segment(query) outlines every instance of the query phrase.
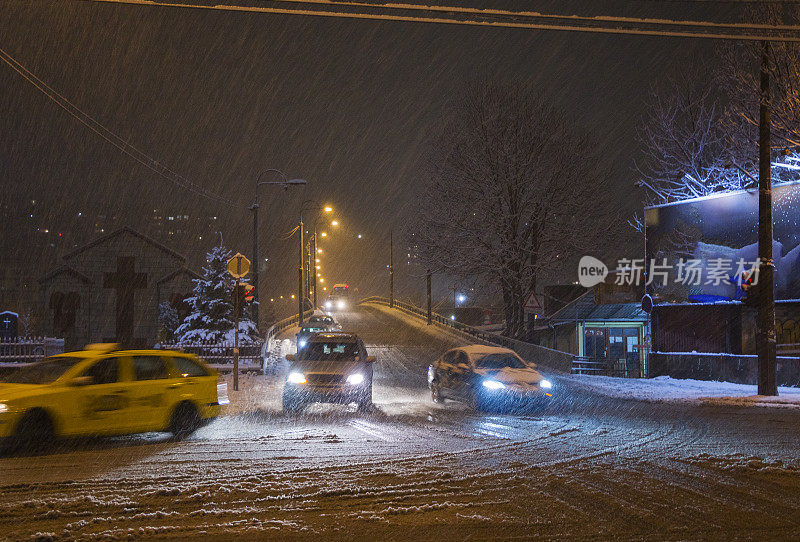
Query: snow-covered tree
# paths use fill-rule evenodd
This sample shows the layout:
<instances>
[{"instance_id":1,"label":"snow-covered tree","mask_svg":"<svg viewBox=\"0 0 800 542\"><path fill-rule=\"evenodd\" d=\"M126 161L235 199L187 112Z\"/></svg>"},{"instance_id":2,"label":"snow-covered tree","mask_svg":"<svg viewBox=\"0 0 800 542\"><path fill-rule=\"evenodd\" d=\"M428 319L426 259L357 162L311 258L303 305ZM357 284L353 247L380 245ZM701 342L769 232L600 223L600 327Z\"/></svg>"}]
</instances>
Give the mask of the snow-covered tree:
<instances>
[{"instance_id":1,"label":"snow-covered tree","mask_svg":"<svg viewBox=\"0 0 800 542\"><path fill-rule=\"evenodd\" d=\"M220 245L212 249L207 255L207 263L203 270L202 277L194 280L193 296L186 300L191 307L190 313L176 331L176 335L181 343L196 342L213 342L234 341L234 303L233 296L234 282L227 270L227 262L234 253ZM248 311L243 311L239 323L239 338L241 342L250 342L257 339L257 330L255 324L248 317Z\"/></svg>"},{"instance_id":2,"label":"snow-covered tree","mask_svg":"<svg viewBox=\"0 0 800 542\"><path fill-rule=\"evenodd\" d=\"M636 163L639 176L638 185L646 189L647 204L660 204L751 187L754 183L748 175L733 166L733 157L729 135L723 120L726 114L717 88L708 77L704 78L700 69L690 69L669 80L667 88L651 92L646 115L638 133L643 157Z\"/></svg>"},{"instance_id":3,"label":"snow-covered tree","mask_svg":"<svg viewBox=\"0 0 800 542\"><path fill-rule=\"evenodd\" d=\"M159 337L161 342L172 342L175 338L176 331L181 322L177 311L168 300L159 304L158 309Z\"/></svg>"}]
</instances>

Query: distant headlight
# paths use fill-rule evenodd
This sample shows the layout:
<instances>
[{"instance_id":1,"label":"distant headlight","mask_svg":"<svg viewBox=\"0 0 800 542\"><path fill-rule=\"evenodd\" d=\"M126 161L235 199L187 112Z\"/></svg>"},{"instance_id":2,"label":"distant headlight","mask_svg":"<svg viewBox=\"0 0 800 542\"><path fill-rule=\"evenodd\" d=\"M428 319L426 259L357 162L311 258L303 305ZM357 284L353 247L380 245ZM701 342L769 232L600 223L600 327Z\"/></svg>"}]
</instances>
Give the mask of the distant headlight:
<instances>
[{"instance_id":1,"label":"distant headlight","mask_svg":"<svg viewBox=\"0 0 800 542\"><path fill-rule=\"evenodd\" d=\"M3 403L0 403L0 413L4 413L8 411L8 407L7 404Z\"/></svg>"},{"instance_id":2,"label":"distant headlight","mask_svg":"<svg viewBox=\"0 0 800 542\"><path fill-rule=\"evenodd\" d=\"M301 373L297 372L291 372L287 378L287 382L291 384L305 384L306 380L305 376Z\"/></svg>"},{"instance_id":3,"label":"distant headlight","mask_svg":"<svg viewBox=\"0 0 800 542\"><path fill-rule=\"evenodd\" d=\"M356 374L352 374L347 377L347 383L353 385L357 385L361 384L364 380L364 376L363 375L359 373L354 373Z\"/></svg>"},{"instance_id":4,"label":"distant headlight","mask_svg":"<svg viewBox=\"0 0 800 542\"><path fill-rule=\"evenodd\" d=\"M307 342L305 339L300 339L302 340L299 340L297 345L299 349L300 348L304 348L306 346Z\"/></svg>"},{"instance_id":5,"label":"distant headlight","mask_svg":"<svg viewBox=\"0 0 800 542\"><path fill-rule=\"evenodd\" d=\"M325 302L325 306L327 309L331 309L333 307L333 303L331 301L327 301Z\"/></svg>"},{"instance_id":6,"label":"distant headlight","mask_svg":"<svg viewBox=\"0 0 800 542\"><path fill-rule=\"evenodd\" d=\"M339 300L337 303L337 308L340 310L342 310L346 308L346 302L343 300Z\"/></svg>"},{"instance_id":7,"label":"distant headlight","mask_svg":"<svg viewBox=\"0 0 800 542\"><path fill-rule=\"evenodd\" d=\"M539 384L540 388L545 389L551 389L553 384L549 381L545 379L544 379L539 382Z\"/></svg>"},{"instance_id":8,"label":"distant headlight","mask_svg":"<svg viewBox=\"0 0 800 542\"><path fill-rule=\"evenodd\" d=\"M494 380L483 380L482 385L488 389L493 390L497 390L504 389L506 386L502 383L498 381Z\"/></svg>"}]
</instances>

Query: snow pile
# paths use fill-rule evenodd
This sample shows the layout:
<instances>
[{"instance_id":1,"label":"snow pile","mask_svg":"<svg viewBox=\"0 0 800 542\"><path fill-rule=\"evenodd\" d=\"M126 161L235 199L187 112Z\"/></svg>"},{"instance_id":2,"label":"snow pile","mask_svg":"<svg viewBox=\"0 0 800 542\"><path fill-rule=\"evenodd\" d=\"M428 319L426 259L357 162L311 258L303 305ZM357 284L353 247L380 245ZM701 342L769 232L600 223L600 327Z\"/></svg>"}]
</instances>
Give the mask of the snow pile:
<instances>
[{"instance_id":1,"label":"snow pile","mask_svg":"<svg viewBox=\"0 0 800 542\"><path fill-rule=\"evenodd\" d=\"M757 396L757 386L726 382L685 379L677 379L666 376L661 376L650 379L626 379L606 376L584 375L569 375L561 379L564 384L571 387L581 387L600 394L616 398L655 402L696 402L713 405L764 406L800 408L800 388L780 387L778 397Z\"/></svg>"}]
</instances>

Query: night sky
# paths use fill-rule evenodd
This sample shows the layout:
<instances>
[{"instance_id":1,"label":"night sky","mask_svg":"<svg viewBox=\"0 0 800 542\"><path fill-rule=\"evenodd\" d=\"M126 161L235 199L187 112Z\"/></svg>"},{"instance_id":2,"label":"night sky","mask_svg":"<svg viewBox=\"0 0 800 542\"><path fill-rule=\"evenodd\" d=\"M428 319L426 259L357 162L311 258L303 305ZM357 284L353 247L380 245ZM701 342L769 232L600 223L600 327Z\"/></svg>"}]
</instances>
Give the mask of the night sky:
<instances>
[{"instance_id":1,"label":"night sky","mask_svg":"<svg viewBox=\"0 0 800 542\"><path fill-rule=\"evenodd\" d=\"M262 284L277 295L295 289L295 242L281 241L282 234L293 227L301 200L309 197L333 204L345 229L328 243L324 274L329 282L348 281L370 294L383 285L390 229L404 226L425 171L427 149L461 91L472 82L485 79L518 82L570 113L577 128L594 132L599 150L614 167L621 214L640 208L642 195L633 189L637 122L642 116L650 85L659 86L683 64L713 59L715 41L378 22L85 3L6 0L0 4L0 47L86 112L143 151L197 183L234 201L233 207L202 199L160 178L93 134L5 65L0 65L0 185L11 210L6 212L3 259L13 266L32 261L46 273L58 248L47 250L42 235L20 245L27 229L46 226L76 232L78 218L115 214L135 228L156 207L217 216L227 246L250 255L252 187L259 172L272 167L309 181L308 187L286 193L270 187L262 191L262 256L271 258ZM723 19L702 3L604 2L602 13L612 15ZM472 2L476 5L592 15L597 2ZM172 247L196 261L213 241L207 236L192 245ZM404 278L402 266L397 265L400 294L412 283L421 290L425 280ZM34 226L20 202L37 200ZM621 224L619 236L628 243L633 236ZM88 235L68 242L82 244L92 238Z\"/></svg>"}]
</instances>

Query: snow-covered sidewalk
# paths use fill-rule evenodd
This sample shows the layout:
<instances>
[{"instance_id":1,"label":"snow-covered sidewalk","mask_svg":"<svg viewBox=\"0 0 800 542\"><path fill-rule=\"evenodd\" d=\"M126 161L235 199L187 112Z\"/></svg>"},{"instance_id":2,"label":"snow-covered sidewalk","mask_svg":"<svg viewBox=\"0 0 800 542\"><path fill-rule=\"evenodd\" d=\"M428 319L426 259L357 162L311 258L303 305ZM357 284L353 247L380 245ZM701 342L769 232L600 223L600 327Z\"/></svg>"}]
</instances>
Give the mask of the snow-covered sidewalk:
<instances>
[{"instance_id":1,"label":"snow-covered sidewalk","mask_svg":"<svg viewBox=\"0 0 800 542\"><path fill-rule=\"evenodd\" d=\"M603 376L583 375L568 375L560 378L566 385L587 389L599 394L617 398L654 402L692 402L702 404L719 405L762 406L792 408L800 408L800 388L779 387L779 397L757 396L757 386L725 382L676 379L666 376L662 376L649 379L627 379Z\"/></svg>"}]
</instances>

